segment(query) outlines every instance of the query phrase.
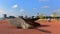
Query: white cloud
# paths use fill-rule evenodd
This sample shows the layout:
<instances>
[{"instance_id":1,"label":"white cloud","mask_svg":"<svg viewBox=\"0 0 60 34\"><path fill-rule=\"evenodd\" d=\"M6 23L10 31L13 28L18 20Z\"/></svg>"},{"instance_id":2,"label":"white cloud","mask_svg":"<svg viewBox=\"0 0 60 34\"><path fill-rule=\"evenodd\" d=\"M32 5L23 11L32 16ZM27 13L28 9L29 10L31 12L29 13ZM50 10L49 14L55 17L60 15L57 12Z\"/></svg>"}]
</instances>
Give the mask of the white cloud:
<instances>
[{"instance_id":1,"label":"white cloud","mask_svg":"<svg viewBox=\"0 0 60 34\"><path fill-rule=\"evenodd\" d=\"M60 9L55 9L54 11L53 9L53 14L54 12L58 14L59 17L60 15Z\"/></svg>"},{"instance_id":2,"label":"white cloud","mask_svg":"<svg viewBox=\"0 0 60 34\"><path fill-rule=\"evenodd\" d=\"M25 10L24 9L20 9L20 12L24 12Z\"/></svg>"},{"instance_id":3,"label":"white cloud","mask_svg":"<svg viewBox=\"0 0 60 34\"><path fill-rule=\"evenodd\" d=\"M43 6L40 8L51 8L48 6Z\"/></svg>"},{"instance_id":4,"label":"white cloud","mask_svg":"<svg viewBox=\"0 0 60 34\"><path fill-rule=\"evenodd\" d=\"M4 10L2 9L0 9L0 14L4 12Z\"/></svg>"},{"instance_id":5,"label":"white cloud","mask_svg":"<svg viewBox=\"0 0 60 34\"><path fill-rule=\"evenodd\" d=\"M36 8L33 8L33 10L36 10Z\"/></svg>"},{"instance_id":6,"label":"white cloud","mask_svg":"<svg viewBox=\"0 0 60 34\"><path fill-rule=\"evenodd\" d=\"M17 18L18 14L16 12L9 10L11 11L6 11L5 15L6 14L9 16L16 16Z\"/></svg>"},{"instance_id":7,"label":"white cloud","mask_svg":"<svg viewBox=\"0 0 60 34\"><path fill-rule=\"evenodd\" d=\"M49 2L51 0L39 0L39 2Z\"/></svg>"},{"instance_id":8,"label":"white cloud","mask_svg":"<svg viewBox=\"0 0 60 34\"><path fill-rule=\"evenodd\" d=\"M3 13L4 15L6 13L4 9L0 9L0 17L3 17Z\"/></svg>"},{"instance_id":9,"label":"white cloud","mask_svg":"<svg viewBox=\"0 0 60 34\"><path fill-rule=\"evenodd\" d=\"M60 12L60 9L55 9L57 10L53 10L53 12Z\"/></svg>"},{"instance_id":10,"label":"white cloud","mask_svg":"<svg viewBox=\"0 0 60 34\"><path fill-rule=\"evenodd\" d=\"M23 15L24 15L24 11L26 11L22 8L21 10L20 8L20 14Z\"/></svg>"},{"instance_id":11,"label":"white cloud","mask_svg":"<svg viewBox=\"0 0 60 34\"><path fill-rule=\"evenodd\" d=\"M7 16L16 16L17 18L18 14L13 11L10 10L10 11L2 9L0 9L0 17L3 17L3 14L7 14Z\"/></svg>"},{"instance_id":12,"label":"white cloud","mask_svg":"<svg viewBox=\"0 0 60 34\"><path fill-rule=\"evenodd\" d=\"M2 9L0 9L0 14L5 14L6 12L6 10Z\"/></svg>"},{"instance_id":13,"label":"white cloud","mask_svg":"<svg viewBox=\"0 0 60 34\"><path fill-rule=\"evenodd\" d=\"M60 9L57 9L57 11L60 11Z\"/></svg>"},{"instance_id":14,"label":"white cloud","mask_svg":"<svg viewBox=\"0 0 60 34\"><path fill-rule=\"evenodd\" d=\"M13 8L17 8L19 6L16 4L11 7Z\"/></svg>"}]
</instances>

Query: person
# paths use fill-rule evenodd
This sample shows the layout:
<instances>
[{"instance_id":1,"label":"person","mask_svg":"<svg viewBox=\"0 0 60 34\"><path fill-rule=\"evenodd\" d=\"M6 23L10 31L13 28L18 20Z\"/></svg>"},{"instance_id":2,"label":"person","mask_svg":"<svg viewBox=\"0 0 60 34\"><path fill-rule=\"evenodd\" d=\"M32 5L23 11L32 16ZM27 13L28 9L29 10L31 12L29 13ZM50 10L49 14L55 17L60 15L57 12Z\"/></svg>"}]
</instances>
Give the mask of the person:
<instances>
[{"instance_id":1,"label":"person","mask_svg":"<svg viewBox=\"0 0 60 34\"><path fill-rule=\"evenodd\" d=\"M51 18L48 18L48 21L51 22Z\"/></svg>"}]
</instances>

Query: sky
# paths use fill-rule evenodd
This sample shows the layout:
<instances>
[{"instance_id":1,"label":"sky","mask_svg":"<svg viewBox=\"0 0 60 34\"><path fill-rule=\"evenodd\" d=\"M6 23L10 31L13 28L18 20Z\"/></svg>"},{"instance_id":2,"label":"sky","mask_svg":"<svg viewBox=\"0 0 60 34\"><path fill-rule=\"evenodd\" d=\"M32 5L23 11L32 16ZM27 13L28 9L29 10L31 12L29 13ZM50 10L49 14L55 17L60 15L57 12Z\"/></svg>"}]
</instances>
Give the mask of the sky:
<instances>
[{"instance_id":1,"label":"sky","mask_svg":"<svg viewBox=\"0 0 60 34\"><path fill-rule=\"evenodd\" d=\"M42 13L47 16L50 15L55 12L60 16L59 14L60 12L60 0L0 0L0 18L1 16L2 18L3 14L7 14L8 16L12 15L13 16L22 16L20 15L27 16L25 15L30 16L34 16L32 15L36 16L38 12L40 15Z\"/></svg>"}]
</instances>

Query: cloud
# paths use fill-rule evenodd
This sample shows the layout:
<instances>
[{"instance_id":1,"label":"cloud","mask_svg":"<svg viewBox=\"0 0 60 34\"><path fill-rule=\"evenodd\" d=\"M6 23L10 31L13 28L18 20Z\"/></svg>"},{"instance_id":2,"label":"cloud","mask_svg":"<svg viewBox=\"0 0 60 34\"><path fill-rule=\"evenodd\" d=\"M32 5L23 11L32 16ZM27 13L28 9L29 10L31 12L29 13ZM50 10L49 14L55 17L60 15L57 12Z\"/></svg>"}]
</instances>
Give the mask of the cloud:
<instances>
[{"instance_id":1,"label":"cloud","mask_svg":"<svg viewBox=\"0 0 60 34\"><path fill-rule=\"evenodd\" d=\"M13 8L17 8L19 6L16 4L11 7Z\"/></svg>"},{"instance_id":2,"label":"cloud","mask_svg":"<svg viewBox=\"0 0 60 34\"><path fill-rule=\"evenodd\" d=\"M53 10L53 12L60 12L60 9L55 9L57 10Z\"/></svg>"},{"instance_id":3,"label":"cloud","mask_svg":"<svg viewBox=\"0 0 60 34\"><path fill-rule=\"evenodd\" d=\"M11 10L10 11L6 11L5 15L6 13L7 15L8 16L13 16L17 17L19 15L17 13Z\"/></svg>"},{"instance_id":4,"label":"cloud","mask_svg":"<svg viewBox=\"0 0 60 34\"><path fill-rule=\"evenodd\" d=\"M57 9L57 11L60 11L60 9Z\"/></svg>"},{"instance_id":5,"label":"cloud","mask_svg":"<svg viewBox=\"0 0 60 34\"><path fill-rule=\"evenodd\" d=\"M20 12L24 12L25 10L24 9L20 9Z\"/></svg>"},{"instance_id":6,"label":"cloud","mask_svg":"<svg viewBox=\"0 0 60 34\"><path fill-rule=\"evenodd\" d=\"M4 10L0 9L0 13L4 12L2 11Z\"/></svg>"},{"instance_id":7,"label":"cloud","mask_svg":"<svg viewBox=\"0 0 60 34\"><path fill-rule=\"evenodd\" d=\"M51 8L48 6L43 6L40 8Z\"/></svg>"},{"instance_id":8,"label":"cloud","mask_svg":"<svg viewBox=\"0 0 60 34\"><path fill-rule=\"evenodd\" d=\"M33 8L33 10L36 10L36 8Z\"/></svg>"},{"instance_id":9,"label":"cloud","mask_svg":"<svg viewBox=\"0 0 60 34\"><path fill-rule=\"evenodd\" d=\"M17 18L18 14L15 12L10 10L9 12L9 10L1 9L0 10L0 18L3 17L3 14L7 14L7 16L16 16Z\"/></svg>"},{"instance_id":10,"label":"cloud","mask_svg":"<svg viewBox=\"0 0 60 34\"><path fill-rule=\"evenodd\" d=\"M39 2L49 2L51 0L39 0Z\"/></svg>"},{"instance_id":11,"label":"cloud","mask_svg":"<svg viewBox=\"0 0 60 34\"><path fill-rule=\"evenodd\" d=\"M26 11L22 8L21 10L20 8L20 14L23 15L24 15L24 11Z\"/></svg>"},{"instance_id":12,"label":"cloud","mask_svg":"<svg viewBox=\"0 0 60 34\"><path fill-rule=\"evenodd\" d=\"M4 9L0 9L0 17L3 17L3 14L7 13L6 12Z\"/></svg>"},{"instance_id":13,"label":"cloud","mask_svg":"<svg viewBox=\"0 0 60 34\"><path fill-rule=\"evenodd\" d=\"M0 14L5 14L7 12L3 9L0 9Z\"/></svg>"},{"instance_id":14,"label":"cloud","mask_svg":"<svg viewBox=\"0 0 60 34\"><path fill-rule=\"evenodd\" d=\"M53 10L53 13L57 13L59 17L60 15L60 9L57 9Z\"/></svg>"}]
</instances>

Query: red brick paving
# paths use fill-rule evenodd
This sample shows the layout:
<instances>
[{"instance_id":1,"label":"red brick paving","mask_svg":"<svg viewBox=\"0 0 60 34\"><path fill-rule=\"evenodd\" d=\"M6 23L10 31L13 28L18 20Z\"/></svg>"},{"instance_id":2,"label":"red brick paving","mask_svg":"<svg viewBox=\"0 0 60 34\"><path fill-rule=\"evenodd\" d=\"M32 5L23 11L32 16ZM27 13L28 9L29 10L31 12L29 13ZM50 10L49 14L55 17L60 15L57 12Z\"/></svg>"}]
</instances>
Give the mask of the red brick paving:
<instances>
[{"instance_id":1,"label":"red brick paving","mask_svg":"<svg viewBox=\"0 0 60 34\"><path fill-rule=\"evenodd\" d=\"M60 20L51 20L51 22L49 22L46 20L37 20L38 23L46 25L50 25L50 27L44 27L39 29L41 29L48 30L52 32L51 34L60 34Z\"/></svg>"},{"instance_id":2,"label":"red brick paving","mask_svg":"<svg viewBox=\"0 0 60 34\"><path fill-rule=\"evenodd\" d=\"M18 29L14 26L10 24L9 24L7 20L2 20L4 21L0 21L0 34L47 34L49 33L45 33L38 30L32 29ZM48 30L52 32L51 34L60 34L60 20L52 20L52 22L48 22L47 20L38 20L35 22L41 23L43 25L50 25L50 27L41 27L40 29Z\"/></svg>"},{"instance_id":3,"label":"red brick paving","mask_svg":"<svg viewBox=\"0 0 60 34\"><path fill-rule=\"evenodd\" d=\"M43 32L33 29L18 29L14 26L10 24L9 24L7 20L3 20L1 21L0 22L0 34L42 34Z\"/></svg>"}]
</instances>

